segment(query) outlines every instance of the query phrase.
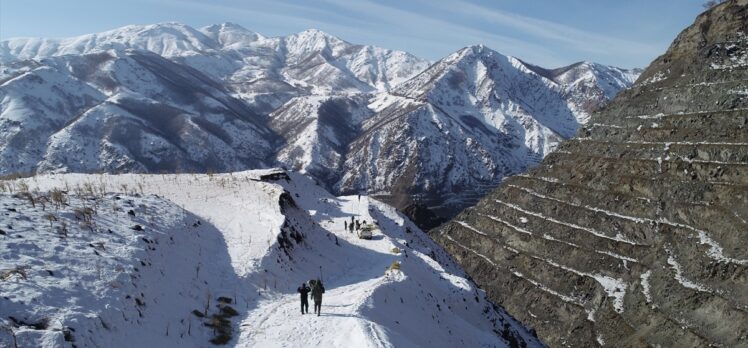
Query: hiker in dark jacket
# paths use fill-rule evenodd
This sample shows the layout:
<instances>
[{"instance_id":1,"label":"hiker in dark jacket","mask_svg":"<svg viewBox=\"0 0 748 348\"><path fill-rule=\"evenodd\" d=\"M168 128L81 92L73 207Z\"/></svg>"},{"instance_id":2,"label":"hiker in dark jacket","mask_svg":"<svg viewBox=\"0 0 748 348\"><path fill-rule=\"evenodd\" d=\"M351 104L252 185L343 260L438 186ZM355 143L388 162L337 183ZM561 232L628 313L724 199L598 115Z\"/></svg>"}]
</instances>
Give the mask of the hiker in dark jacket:
<instances>
[{"instance_id":1,"label":"hiker in dark jacket","mask_svg":"<svg viewBox=\"0 0 748 348\"><path fill-rule=\"evenodd\" d=\"M344 230L348 230L348 225L346 220L344 220Z\"/></svg>"},{"instance_id":2,"label":"hiker in dark jacket","mask_svg":"<svg viewBox=\"0 0 748 348\"><path fill-rule=\"evenodd\" d=\"M301 303L301 310L302 314L307 314L308 312L308 295L311 290L305 283L302 283L300 287L296 291L300 293Z\"/></svg>"},{"instance_id":3,"label":"hiker in dark jacket","mask_svg":"<svg viewBox=\"0 0 748 348\"><path fill-rule=\"evenodd\" d=\"M319 279L315 282L314 282L311 290L312 294L312 297L314 301L314 312L320 317L321 310L322 294L326 291L322 283Z\"/></svg>"}]
</instances>

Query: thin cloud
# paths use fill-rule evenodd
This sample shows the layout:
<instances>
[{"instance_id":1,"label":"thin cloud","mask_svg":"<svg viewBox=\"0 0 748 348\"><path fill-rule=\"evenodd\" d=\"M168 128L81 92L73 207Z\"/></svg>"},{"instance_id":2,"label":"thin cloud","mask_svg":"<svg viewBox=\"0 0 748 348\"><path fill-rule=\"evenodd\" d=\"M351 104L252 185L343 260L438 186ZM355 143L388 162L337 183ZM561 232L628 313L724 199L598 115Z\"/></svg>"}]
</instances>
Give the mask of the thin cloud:
<instances>
[{"instance_id":1,"label":"thin cloud","mask_svg":"<svg viewBox=\"0 0 748 348\"><path fill-rule=\"evenodd\" d=\"M481 17L501 25L509 26L528 34L560 42L568 43L580 50L593 53L609 53L612 48L621 51L643 51L650 52L660 49L653 45L600 35L550 21L519 15L490 8L461 0L458 4L450 3L449 11L458 11L464 14Z\"/></svg>"},{"instance_id":2,"label":"thin cloud","mask_svg":"<svg viewBox=\"0 0 748 348\"><path fill-rule=\"evenodd\" d=\"M446 3L438 1L421 2L426 8L437 9L444 13L453 13L486 21L515 30L522 39L493 33L480 28L425 15L419 12L399 8L367 0L362 1L326 0L325 2L346 10L373 16L390 26L402 27L403 23L411 24L408 29L417 32L422 39L454 43L453 50L465 45L465 38L471 38L472 43L483 43L502 52L544 65L565 65L573 62L557 58L559 53L572 51L582 58L603 57L613 60L619 60L621 56L647 62L658 54L662 49L661 45L650 44L597 34L554 22L520 15L513 13L494 9L464 1ZM552 45L559 48L555 50L551 49Z\"/></svg>"},{"instance_id":3,"label":"thin cloud","mask_svg":"<svg viewBox=\"0 0 748 348\"><path fill-rule=\"evenodd\" d=\"M376 18L380 26L384 25L394 28L402 28L404 23L408 23L409 36L415 39L427 41L449 47L449 51L439 53L444 56L467 45L481 43L493 48L502 50L502 53L522 57L543 57L543 63L553 62L557 64L561 62L554 52L540 45L478 29L432 17L426 16L415 12L392 7L366 0L362 1L326 0L325 2L354 13L362 13L368 16ZM470 38L471 43L466 43L465 38Z\"/></svg>"}]
</instances>

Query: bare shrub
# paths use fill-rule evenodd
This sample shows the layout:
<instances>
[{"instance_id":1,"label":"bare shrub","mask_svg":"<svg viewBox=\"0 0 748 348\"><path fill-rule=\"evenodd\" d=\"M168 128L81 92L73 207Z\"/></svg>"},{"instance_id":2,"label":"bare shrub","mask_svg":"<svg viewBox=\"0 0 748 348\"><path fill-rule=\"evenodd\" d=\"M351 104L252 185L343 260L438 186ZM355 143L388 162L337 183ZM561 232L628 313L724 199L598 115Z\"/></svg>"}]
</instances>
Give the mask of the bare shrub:
<instances>
[{"instance_id":1,"label":"bare shrub","mask_svg":"<svg viewBox=\"0 0 748 348\"><path fill-rule=\"evenodd\" d=\"M92 199L96 197L96 189L94 185L90 182L86 182L80 187L79 192L79 194L83 197L88 199Z\"/></svg>"},{"instance_id":2,"label":"bare shrub","mask_svg":"<svg viewBox=\"0 0 748 348\"><path fill-rule=\"evenodd\" d=\"M19 193L27 193L29 192L29 188L28 184L24 181L20 181L18 184L18 188L17 189Z\"/></svg>"},{"instance_id":3,"label":"bare shrub","mask_svg":"<svg viewBox=\"0 0 748 348\"><path fill-rule=\"evenodd\" d=\"M28 279L28 266L16 266L15 268L6 270L0 271L0 280L4 281L10 279L13 275L17 275L26 280Z\"/></svg>"},{"instance_id":4,"label":"bare shrub","mask_svg":"<svg viewBox=\"0 0 748 348\"><path fill-rule=\"evenodd\" d=\"M50 227L51 229L52 227L54 222L58 221L57 217L53 214L49 213L44 215L44 219L49 221Z\"/></svg>"},{"instance_id":5,"label":"bare shrub","mask_svg":"<svg viewBox=\"0 0 748 348\"><path fill-rule=\"evenodd\" d=\"M18 196L28 201L32 206L34 209L36 206L36 201L34 195L27 191L19 191Z\"/></svg>"},{"instance_id":6,"label":"bare shrub","mask_svg":"<svg viewBox=\"0 0 748 348\"><path fill-rule=\"evenodd\" d=\"M67 204L67 198L64 192L59 189L55 188L50 192L50 198L53 203L54 204L56 209L58 209L62 206Z\"/></svg>"},{"instance_id":7,"label":"bare shrub","mask_svg":"<svg viewBox=\"0 0 748 348\"><path fill-rule=\"evenodd\" d=\"M90 207L85 207L81 208L75 208L73 212L76 218L77 219L81 220L84 222L91 222L93 217L95 213L94 209Z\"/></svg>"},{"instance_id":8,"label":"bare shrub","mask_svg":"<svg viewBox=\"0 0 748 348\"><path fill-rule=\"evenodd\" d=\"M388 270L392 271L393 270L400 270L400 262L396 261L393 261L391 265L389 266Z\"/></svg>"},{"instance_id":9,"label":"bare shrub","mask_svg":"<svg viewBox=\"0 0 748 348\"><path fill-rule=\"evenodd\" d=\"M49 203L49 199L46 195L42 194L39 194L36 198L36 202L41 205L43 212L44 210L45 212L47 203Z\"/></svg>"},{"instance_id":10,"label":"bare shrub","mask_svg":"<svg viewBox=\"0 0 748 348\"><path fill-rule=\"evenodd\" d=\"M68 236L68 232L67 223L63 220L61 223L59 228L58 231L62 237L66 237Z\"/></svg>"}]
</instances>

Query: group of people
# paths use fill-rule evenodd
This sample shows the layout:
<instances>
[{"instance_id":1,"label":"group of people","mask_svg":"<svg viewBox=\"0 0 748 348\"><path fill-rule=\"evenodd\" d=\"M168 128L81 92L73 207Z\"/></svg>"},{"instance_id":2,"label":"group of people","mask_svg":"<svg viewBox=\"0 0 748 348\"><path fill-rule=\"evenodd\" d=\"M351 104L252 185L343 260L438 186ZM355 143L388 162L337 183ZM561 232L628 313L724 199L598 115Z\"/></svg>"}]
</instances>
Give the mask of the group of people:
<instances>
[{"instance_id":1,"label":"group of people","mask_svg":"<svg viewBox=\"0 0 748 348\"><path fill-rule=\"evenodd\" d=\"M296 290L300 294L301 300L301 314L308 314L308 296L311 291L314 302L314 313L320 316L321 309L322 295L326 291L320 279L319 279L309 281L309 286L307 286L307 283L302 283L300 287Z\"/></svg>"},{"instance_id":2,"label":"group of people","mask_svg":"<svg viewBox=\"0 0 748 348\"><path fill-rule=\"evenodd\" d=\"M352 233L354 230L357 231L361 229L361 226L366 225L366 220L360 221L354 218L354 216L351 216L351 221L349 224L348 221L344 220L344 230L349 231Z\"/></svg>"}]
</instances>

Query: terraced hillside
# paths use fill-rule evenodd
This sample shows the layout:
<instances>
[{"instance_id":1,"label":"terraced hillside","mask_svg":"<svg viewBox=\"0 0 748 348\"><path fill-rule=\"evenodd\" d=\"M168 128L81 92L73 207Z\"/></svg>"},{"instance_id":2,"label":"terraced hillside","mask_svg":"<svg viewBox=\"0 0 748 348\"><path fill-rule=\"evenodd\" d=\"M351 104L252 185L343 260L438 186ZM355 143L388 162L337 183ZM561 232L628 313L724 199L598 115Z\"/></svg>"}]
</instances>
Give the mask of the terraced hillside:
<instances>
[{"instance_id":1,"label":"terraced hillside","mask_svg":"<svg viewBox=\"0 0 748 348\"><path fill-rule=\"evenodd\" d=\"M600 346L748 347L748 0L730 0L700 15L692 26L682 32L664 55L656 59L638 80L634 88L620 94L610 106L595 115L573 140L564 143L536 168L525 175L511 177L479 203L435 231L435 237L486 291L490 298L537 331L539 337L552 346Z\"/></svg>"}]
</instances>

